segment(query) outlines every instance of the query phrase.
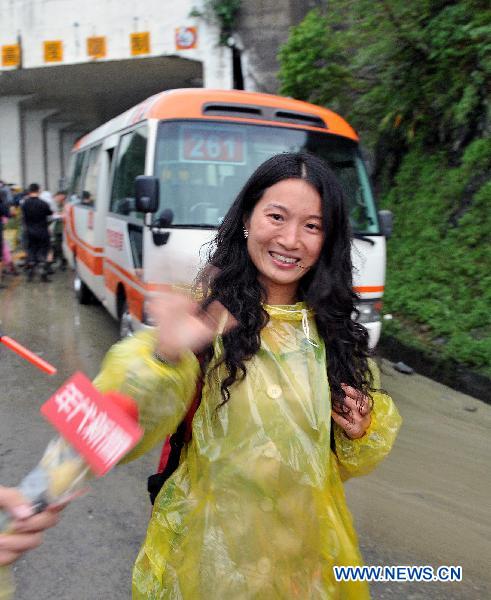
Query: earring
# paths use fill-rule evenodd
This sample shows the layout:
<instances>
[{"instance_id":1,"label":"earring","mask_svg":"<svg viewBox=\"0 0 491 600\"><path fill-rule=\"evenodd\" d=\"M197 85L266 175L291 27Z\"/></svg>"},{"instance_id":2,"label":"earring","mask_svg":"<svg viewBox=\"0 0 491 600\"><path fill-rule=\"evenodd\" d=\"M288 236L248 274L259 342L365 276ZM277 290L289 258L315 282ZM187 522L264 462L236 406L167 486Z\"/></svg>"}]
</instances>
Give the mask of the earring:
<instances>
[{"instance_id":1,"label":"earring","mask_svg":"<svg viewBox=\"0 0 491 600\"><path fill-rule=\"evenodd\" d=\"M247 239L249 235L249 234L248 230L247 230L244 225L243 230L243 234L245 239Z\"/></svg>"}]
</instances>

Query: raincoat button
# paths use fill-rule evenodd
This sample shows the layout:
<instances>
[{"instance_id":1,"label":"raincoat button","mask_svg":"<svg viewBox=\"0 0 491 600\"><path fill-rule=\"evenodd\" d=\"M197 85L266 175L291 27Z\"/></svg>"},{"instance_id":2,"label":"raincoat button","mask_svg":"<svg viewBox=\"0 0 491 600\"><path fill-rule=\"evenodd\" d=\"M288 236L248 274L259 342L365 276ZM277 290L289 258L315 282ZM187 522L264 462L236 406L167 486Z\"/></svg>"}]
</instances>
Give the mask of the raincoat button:
<instances>
[{"instance_id":1,"label":"raincoat button","mask_svg":"<svg viewBox=\"0 0 491 600\"><path fill-rule=\"evenodd\" d=\"M266 574L270 571L271 567L271 563L269 559L267 557L264 557L260 558L257 564L257 568L258 572L262 574Z\"/></svg>"},{"instance_id":2,"label":"raincoat button","mask_svg":"<svg viewBox=\"0 0 491 600\"><path fill-rule=\"evenodd\" d=\"M267 389L267 393L270 398L274 399L278 399L282 394L282 390L280 386L276 385L270 385Z\"/></svg>"}]
</instances>

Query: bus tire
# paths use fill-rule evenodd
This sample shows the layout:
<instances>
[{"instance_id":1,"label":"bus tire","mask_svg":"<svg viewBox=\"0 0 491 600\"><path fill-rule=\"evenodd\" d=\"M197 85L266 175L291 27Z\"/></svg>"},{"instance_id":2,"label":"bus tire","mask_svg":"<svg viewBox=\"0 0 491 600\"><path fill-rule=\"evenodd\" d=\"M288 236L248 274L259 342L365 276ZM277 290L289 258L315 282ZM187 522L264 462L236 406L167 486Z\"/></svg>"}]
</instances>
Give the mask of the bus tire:
<instances>
[{"instance_id":1,"label":"bus tire","mask_svg":"<svg viewBox=\"0 0 491 600\"><path fill-rule=\"evenodd\" d=\"M130 337L134 335L134 330L130 313L126 298L124 294L120 297L118 315L119 313L119 333L120 339L125 339L126 337Z\"/></svg>"},{"instance_id":2,"label":"bus tire","mask_svg":"<svg viewBox=\"0 0 491 600\"><path fill-rule=\"evenodd\" d=\"M86 305L91 303L93 295L91 291L81 278L79 274L76 260L74 260L74 268L75 272L74 275L73 286L74 292L79 304Z\"/></svg>"}]
</instances>

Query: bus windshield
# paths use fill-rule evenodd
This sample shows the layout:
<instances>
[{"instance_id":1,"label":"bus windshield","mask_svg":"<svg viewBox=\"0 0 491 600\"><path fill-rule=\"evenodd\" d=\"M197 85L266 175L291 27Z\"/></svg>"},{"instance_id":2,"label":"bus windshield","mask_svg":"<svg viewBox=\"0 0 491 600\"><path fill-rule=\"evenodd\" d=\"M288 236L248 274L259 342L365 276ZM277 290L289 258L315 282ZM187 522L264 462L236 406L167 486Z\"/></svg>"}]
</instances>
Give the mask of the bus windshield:
<instances>
[{"instance_id":1,"label":"bus windshield","mask_svg":"<svg viewBox=\"0 0 491 600\"><path fill-rule=\"evenodd\" d=\"M340 180L349 208L353 231L358 234L380 234L377 214L367 174L356 143L339 136L283 127L192 120L188 121L162 121L159 125L155 161L155 174L160 180L160 207L157 215L166 209L171 209L174 215L172 227L217 227L220 223L240 190L248 178L259 165L271 156L283 152L309 151L326 160Z\"/></svg>"}]
</instances>

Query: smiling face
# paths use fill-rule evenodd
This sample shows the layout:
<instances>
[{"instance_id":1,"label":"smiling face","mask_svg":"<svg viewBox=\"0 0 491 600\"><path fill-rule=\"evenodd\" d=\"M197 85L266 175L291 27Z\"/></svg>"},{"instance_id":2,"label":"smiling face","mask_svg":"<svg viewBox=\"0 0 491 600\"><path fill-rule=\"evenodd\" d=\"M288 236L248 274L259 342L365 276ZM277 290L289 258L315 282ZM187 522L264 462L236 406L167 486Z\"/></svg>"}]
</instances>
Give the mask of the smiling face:
<instances>
[{"instance_id":1,"label":"smiling face","mask_svg":"<svg viewBox=\"0 0 491 600\"><path fill-rule=\"evenodd\" d=\"M300 279L318 261L324 241L324 233L322 223L321 197L311 184L301 179L286 179L266 189L262 197L255 206L251 215L245 222L245 226L249 233L247 244L249 256L259 272L258 279L267 291L267 304L290 304L296 302L297 291Z\"/></svg>"}]
</instances>

